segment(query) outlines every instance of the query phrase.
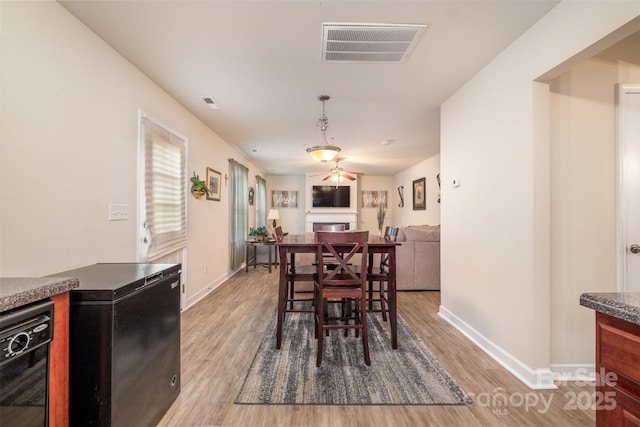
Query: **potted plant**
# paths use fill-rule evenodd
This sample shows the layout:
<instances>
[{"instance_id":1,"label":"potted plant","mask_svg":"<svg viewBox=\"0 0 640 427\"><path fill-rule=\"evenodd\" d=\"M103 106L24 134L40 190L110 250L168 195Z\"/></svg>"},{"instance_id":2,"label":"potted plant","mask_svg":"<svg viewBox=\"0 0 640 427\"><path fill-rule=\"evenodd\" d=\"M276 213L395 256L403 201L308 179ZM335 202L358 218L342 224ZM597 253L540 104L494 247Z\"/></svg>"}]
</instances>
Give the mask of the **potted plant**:
<instances>
[{"instance_id":1,"label":"potted plant","mask_svg":"<svg viewBox=\"0 0 640 427\"><path fill-rule=\"evenodd\" d=\"M201 198L205 194L209 197L209 190L205 182L200 179L198 175L197 175L194 170L193 175L190 179L191 183L192 183L191 190L192 195L197 199Z\"/></svg>"},{"instance_id":2,"label":"potted plant","mask_svg":"<svg viewBox=\"0 0 640 427\"><path fill-rule=\"evenodd\" d=\"M267 239L269 235L266 226L260 226L255 228L251 227L249 232L249 236L252 237L258 241L263 241Z\"/></svg>"}]
</instances>

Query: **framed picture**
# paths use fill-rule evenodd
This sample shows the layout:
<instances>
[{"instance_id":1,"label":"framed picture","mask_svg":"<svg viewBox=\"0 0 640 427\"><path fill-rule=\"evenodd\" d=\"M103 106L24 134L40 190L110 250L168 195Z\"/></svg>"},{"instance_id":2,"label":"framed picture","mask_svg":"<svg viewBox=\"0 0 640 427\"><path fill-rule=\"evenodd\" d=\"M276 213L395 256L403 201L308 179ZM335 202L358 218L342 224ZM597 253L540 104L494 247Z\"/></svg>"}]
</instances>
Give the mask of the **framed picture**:
<instances>
[{"instance_id":1,"label":"framed picture","mask_svg":"<svg viewBox=\"0 0 640 427\"><path fill-rule=\"evenodd\" d=\"M425 194L426 186L426 180L424 177L413 181L413 210L426 210L426 192Z\"/></svg>"},{"instance_id":2,"label":"framed picture","mask_svg":"<svg viewBox=\"0 0 640 427\"><path fill-rule=\"evenodd\" d=\"M209 190L209 194L207 197L208 200L220 201L221 183L221 173L211 168L207 167L207 185Z\"/></svg>"},{"instance_id":3,"label":"framed picture","mask_svg":"<svg viewBox=\"0 0 640 427\"><path fill-rule=\"evenodd\" d=\"M286 191L272 190L272 208L297 208L298 191Z\"/></svg>"},{"instance_id":4,"label":"framed picture","mask_svg":"<svg viewBox=\"0 0 640 427\"><path fill-rule=\"evenodd\" d=\"M361 207L366 208L376 208L380 206L387 206L387 191L361 191Z\"/></svg>"}]
</instances>

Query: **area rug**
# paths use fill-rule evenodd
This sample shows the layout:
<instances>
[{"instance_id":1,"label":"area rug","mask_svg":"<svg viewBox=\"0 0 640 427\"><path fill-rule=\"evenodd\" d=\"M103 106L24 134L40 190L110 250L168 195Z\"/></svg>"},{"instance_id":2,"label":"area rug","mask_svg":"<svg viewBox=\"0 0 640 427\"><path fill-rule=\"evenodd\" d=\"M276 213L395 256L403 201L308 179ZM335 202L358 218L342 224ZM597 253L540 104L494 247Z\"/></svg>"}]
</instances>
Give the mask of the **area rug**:
<instances>
[{"instance_id":1,"label":"area rug","mask_svg":"<svg viewBox=\"0 0 640 427\"><path fill-rule=\"evenodd\" d=\"M272 320L253 360L235 404L287 404L348 405L473 405L472 400L455 381L402 318L398 315L398 350L392 349L388 322L383 322L379 316L368 315L371 366L365 366L361 339L354 337L353 330L347 338L341 330L334 330L324 340L323 362L319 369L315 365L317 344L314 337L312 315L308 313L287 313L284 324L281 350L276 350L276 316L274 312Z\"/></svg>"}]
</instances>

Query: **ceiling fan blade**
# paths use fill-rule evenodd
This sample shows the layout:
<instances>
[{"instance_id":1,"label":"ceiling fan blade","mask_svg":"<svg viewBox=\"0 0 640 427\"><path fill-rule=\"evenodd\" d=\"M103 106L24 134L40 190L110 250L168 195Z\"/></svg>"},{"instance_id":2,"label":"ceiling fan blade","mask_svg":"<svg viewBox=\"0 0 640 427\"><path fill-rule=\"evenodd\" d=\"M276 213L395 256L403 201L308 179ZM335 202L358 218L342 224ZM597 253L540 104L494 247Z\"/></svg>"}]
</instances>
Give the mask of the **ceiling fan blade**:
<instances>
[{"instance_id":1,"label":"ceiling fan blade","mask_svg":"<svg viewBox=\"0 0 640 427\"><path fill-rule=\"evenodd\" d=\"M324 178L323 177L323 181L325 181L331 178L332 175L330 175L332 174L328 175Z\"/></svg>"},{"instance_id":2,"label":"ceiling fan blade","mask_svg":"<svg viewBox=\"0 0 640 427\"><path fill-rule=\"evenodd\" d=\"M353 176L348 174L349 173L344 173L342 176L352 181L356 179L357 178Z\"/></svg>"}]
</instances>

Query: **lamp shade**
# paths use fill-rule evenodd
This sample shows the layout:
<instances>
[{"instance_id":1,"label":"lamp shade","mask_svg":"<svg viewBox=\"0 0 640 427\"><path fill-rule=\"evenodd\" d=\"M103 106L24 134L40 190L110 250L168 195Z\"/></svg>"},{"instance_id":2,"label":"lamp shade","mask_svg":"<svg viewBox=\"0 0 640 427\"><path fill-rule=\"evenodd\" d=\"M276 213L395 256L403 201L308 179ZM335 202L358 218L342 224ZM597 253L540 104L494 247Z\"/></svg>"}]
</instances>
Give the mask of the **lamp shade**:
<instances>
[{"instance_id":1,"label":"lamp shade","mask_svg":"<svg viewBox=\"0 0 640 427\"><path fill-rule=\"evenodd\" d=\"M331 145L324 145L320 146L315 146L307 148L306 150L311 156L313 158L318 161L330 161L334 159L341 150L339 147Z\"/></svg>"},{"instance_id":2,"label":"lamp shade","mask_svg":"<svg viewBox=\"0 0 640 427\"><path fill-rule=\"evenodd\" d=\"M279 213L277 209L270 209L268 214L267 219L272 220L276 220L280 219L279 217Z\"/></svg>"}]
</instances>

